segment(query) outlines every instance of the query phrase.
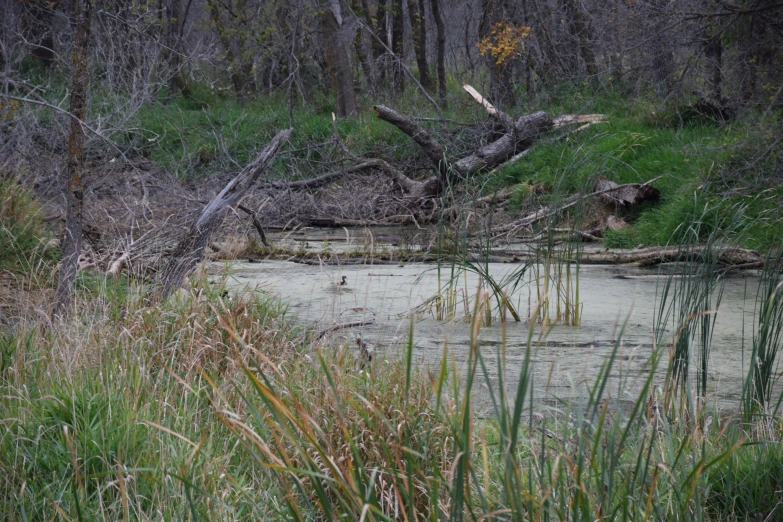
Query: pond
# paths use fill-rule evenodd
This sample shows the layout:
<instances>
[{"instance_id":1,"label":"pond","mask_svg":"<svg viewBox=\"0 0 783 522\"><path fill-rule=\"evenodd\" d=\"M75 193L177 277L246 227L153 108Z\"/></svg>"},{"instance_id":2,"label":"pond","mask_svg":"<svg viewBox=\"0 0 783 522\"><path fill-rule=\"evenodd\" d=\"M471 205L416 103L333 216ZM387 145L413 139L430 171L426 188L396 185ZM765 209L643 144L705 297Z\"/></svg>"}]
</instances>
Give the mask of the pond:
<instances>
[{"instance_id":1,"label":"pond","mask_svg":"<svg viewBox=\"0 0 783 522\"><path fill-rule=\"evenodd\" d=\"M469 354L471 327L464 315L471 313L480 277L470 272L460 274L455 285L456 304L452 320L439 320L434 306L421 306L436 295L450 277L451 265L441 266L440 273L436 264L378 264L312 265L281 261L265 261L257 263L237 262L230 265L228 286L233 288L256 287L273 293L288 303L291 316L299 324L321 329L335 324L374 319L372 324L338 330L325 337L332 341L345 342L355 349L357 335L375 347L377 357L399 357L406 345L413 317L413 359L422 365L439 363L445 348L460 370L464 370ZM535 396L546 402L577 397L594 377L619 341L619 356L611 372L609 394L621 403L631 399L649 373L645 366L653 350L653 327L657 311L656 297L666 279L658 268L646 269L629 266L584 265L580 267L579 296L581 314L579 326L554 325L545 328L531 316L539 296L528 274L510 300L523 320L516 322L509 317L505 330L500 321L479 328L479 348L486 359L491 386L496 386L498 353L504 353L507 393L512 396L531 332ZM728 276L716 320L709 362L708 405L725 410L738 410L755 326L754 298L760 276L754 271ZM488 263L489 271L496 280L521 267L520 263ZM486 382L482 379L479 393L486 404ZM556 317L556 303L550 302L550 317ZM675 332L668 331L663 335L670 341Z\"/></svg>"}]
</instances>

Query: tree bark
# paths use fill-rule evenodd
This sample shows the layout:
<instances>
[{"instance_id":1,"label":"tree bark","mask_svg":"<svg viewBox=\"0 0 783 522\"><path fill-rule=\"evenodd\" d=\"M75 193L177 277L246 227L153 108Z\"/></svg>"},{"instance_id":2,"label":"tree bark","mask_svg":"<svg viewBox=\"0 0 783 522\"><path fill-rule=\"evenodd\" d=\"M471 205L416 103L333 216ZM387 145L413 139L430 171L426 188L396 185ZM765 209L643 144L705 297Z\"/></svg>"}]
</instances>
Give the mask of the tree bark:
<instances>
[{"instance_id":1,"label":"tree bark","mask_svg":"<svg viewBox=\"0 0 783 522\"><path fill-rule=\"evenodd\" d=\"M190 5L190 0L187 7L183 6L183 0L167 0L166 7L166 42L167 48L165 52L170 69L169 92L170 97L176 92L186 97L190 95L190 89L187 80L183 74L184 60L184 43L183 39L184 33L184 26Z\"/></svg>"},{"instance_id":2,"label":"tree bark","mask_svg":"<svg viewBox=\"0 0 783 522\"><path fill-rule=\"evenodd\" d=\"M705 44L705 54L709 69L709 77L708 81L709 87L709 96L711 100L720 105L722 98L722 52L723 48L720 33L708 40Z\"/></svg>"},{"instance_id":3,"label":"tree bark","mask_svg":"<svg viewBox=\"0 0 783 522\"><path fill-rule=\"evenodd\" d=\"M585 65L587 74L591 77L595 77L597 72L596 59L589 33L588 27L584 15L581 0L566 0L570 3L569 9L572 19L572 27L575 37L578 39L581 57Z\"/></svg>"},{"instance_id":4,"label":"tree bark","mask_svg":"<svg viewBox=\"0 0 783 522\"><path fill-rule=\"evenodd\" d=\"M92 6L92 0L75 0L73 6L75 18L75 30L72 51L72 73L70 103L70 111L71 115L65 176L66 188L65 196L66 202L66 222L64 234L62 259L59 265L58 283L53 317L66 318L70 311L73 289L77 271L82 237L82 221L84 192L83 175L83 152L85 137L82 123L85 118L88 81L88 73L87 66Z\"/></svg>"},{"instance_id":5,"label":"tree bark","mask_svg":"<svg viewBox=\"0 0 783 522\"><path fill-rule=\"evenodd\" d=\"M321 18L323 34L324 51L328 70L335 95L337 108L337 115L342 118L346 117L356 112L357 106L350 62L342 29L343 21L339 2L332 0L324 7Z\"/></svg>"},{"instance_id":6,"label":"tree bark","mask_svg":"<svg viewBox=\"0 0 783 522\"><path fill-rule=\"evenodd\" d=\"M392 83L394 90L400 92L404 90L404 73L402 69L403 65L401 62L404 58L404 26L403 7L402 0L392 0L392 34L391 47L392 51L395 56L395 62L392 69Z\"/></svg>"},{"instance_id":7,"label":"tree bark","mask_svg":"<svg viewBox=\"0 0 783 522\"><path fill-rule=\"evenodd\" d=\"M152 293L148 297L152 302L165 299L175 290L180 287L184 279L202 258L204 249L210 242L211 237L220 226L228 209L237 205L245 195L255 184L257 180L274 158L282 144L290 138L292 129L279 132L264 148L254 161L243 169L241 173L225 186L223 190L204 208L200 215L191 226L189 231L173 252L172 257L163 269L157 274Z\"/></svg>"},{"instance_id":8,"label":"tree bark","mask_svg":"<svg viewBox=\"0 0 783 522\"><path fill-rule=\"evenodd\" d=\"M432 77L431 79L427 57L426 21L424 0L408 0L408 13L411 25L413 45L419 71L419 77L421 85L429 91L433 90Z\"/></svg>"},{"instance_id":9,"label":"tree bark","mask_svg":"<svg viewBox=\"0 0 783 522\"><path fill-rule=\"evenodd\" d=\"M431 0L431 5L436 26L437 36L437 69L439 93L441 107L445 109L448 105L447 98L446 73L445 70L445 26L439 0Z\"/></svg>"}]
</instances>

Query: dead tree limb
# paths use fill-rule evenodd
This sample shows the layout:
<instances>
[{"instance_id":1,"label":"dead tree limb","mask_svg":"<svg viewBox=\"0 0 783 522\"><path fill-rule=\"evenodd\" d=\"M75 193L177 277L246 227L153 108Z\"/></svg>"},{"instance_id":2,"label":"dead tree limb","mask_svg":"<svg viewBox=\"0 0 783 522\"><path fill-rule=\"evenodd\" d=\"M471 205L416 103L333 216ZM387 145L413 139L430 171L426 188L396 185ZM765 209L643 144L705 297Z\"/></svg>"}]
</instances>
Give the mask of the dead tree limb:
<instances>
[{"instance_id":1,"label":"dead tree limb","mask_svg":"<svg viewBox=\"0 0 783 522\"><path fill-rule=\"evenodd\" d=\"M448 170L448 166L446 162L445 151L441 144L436 141L428 132L411 118L383 105L375 105L374 108L377 117L395 126L410 137L420 147L444 181Z\"/></svg>"},{"instance_id":2,"label":"dead tree limb","mask_svg":"<svg viewBox=\"0 0 783 522\"><path fill-rule=\"evenodd\" d=\"M552 120L546 112L541 111L519 117L510 131L495 141L487 144L477 149L471 154L459 160L453 164L453 169L465 176L474 174L481 170L490 169L502 163L516 154L530 147L544 133L552 129Z\"/></svg>"},{"instance_id":3,"label":"dead tree limb","mask_svg":"<svg viewBox=\"0 0 783 522\"><path fill-rule=\"evenodd\" d=\"M254 161L244 168L241 173L228 183L218 195L205 207L188 232L175 249L169 261L157 275L152 292L148 297L153 300L162 300L179 287L186 276L202 260L204 248L209 244L211 235L219 228L228 209L237 205L275 157L281 145L291 137L292 128L280 132L268 143Z\"/></svg>"},{"instance_id":4,"label":"dead tree limb","mask_svg":"<svg viewBox=\"0 0 783 522\"><path fill-rule=\"evenodd\" d=\"M574 206L580 202L587 199L604 194L628 188L640 188L648 186L662 178L660 176L641 184L637 183L621 185L615 184L606 188L597 190L593 192L573 198L569 201L557 206L542 208L520 219L497 228L493 230L495 239L505 234L510 235L522 228L557 214L564 210Z\"/></svg>"},{"instance_id":5,"label":"dead tree limb","mask_svg":"<svg viewBox=\"0 0 783 522\"><path fill-rule=\"evenodd\" d=\"M391 178L408 194L415 193L424 182L419 182L411 179L382 159L371 159L357 164L328 172L314 178L285 183L283 182L268 182L267 185L277 189L300 190L306 190L319 188L338 180L349 174L370 169L377 169L388 173Z\"/></svg>"},{"instance_id":6,"label":"dead tree limb","mask_svg":"<svg viewBox=\"0 0 783 522\"><path fill-rule=\"evenodd\" d=\"M513 127L514 123L513 119L505 113L499 110L495 107L474 88L468 84L464 84L463 88L474 100L485 108L490 117L494 118L500 122L506 129L510 129Z\"/></svg>"},{"instance_id":7,"label":"dead tree limb","mask_svg":"<svg viewBox=\"0 0 783 522\"><path fill-rule=\"evenodd\" d=\"M552 119L543 111L523 116L513 123L508 132L497 140L480 147L467 156L453 162L446 157L444 149L430 134L411 118L382 105L376 105L374 108L379 118L393 125L410 137L421 148L432 164L437 175L422 182L415 182L414 192L421 197L432 197L437 195L449 182L475 174L482 170L493 168L534 143L540 135L552 128ZM496 115L501 113L495 110Z\"/></svg>"},{"instance_id":8,"label":"dead tree limb","mask_svg":"<svg viewBox=\"0 0 783 522\"><path fill-rule=\"evenodd\" d=\"M257 231L264 246L270 248L271 246L268 241L262 226L255 212L247 207L243 205L238 205L237 208L242 211L246 213L251 217L253 226Z\"/></svg>"},{"instance_id":9,"label":"dead tree limb","mask_svg":"<svg viewBox=\"0 0 783 522\"><path fill-rule=\"evenodd\" d=\"M689 249L676 246L671 247L651 247L625 251L585 252L581 254L580 261L585 264L626 264L633 263L639 266L653 266L661 263L672 262L701 261L708 256L717 255L719 264L747 268L755 268L763 266L763 260L757 251L733 247L712 248L700 247Z\"/></svg>"}]
</instances>

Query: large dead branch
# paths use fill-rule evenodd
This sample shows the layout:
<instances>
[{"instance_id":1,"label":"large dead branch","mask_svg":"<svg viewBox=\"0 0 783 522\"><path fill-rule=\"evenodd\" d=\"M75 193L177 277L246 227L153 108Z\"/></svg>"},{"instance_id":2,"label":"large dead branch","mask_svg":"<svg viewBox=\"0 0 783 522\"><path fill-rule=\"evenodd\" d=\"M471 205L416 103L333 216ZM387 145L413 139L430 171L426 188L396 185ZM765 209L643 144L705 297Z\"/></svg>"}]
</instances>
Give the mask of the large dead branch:
<instances>
[{"instance_id":1,"label":"large dead branch","mask_svg":"<svg viewBox=\"0 0 783 522\"><path fill-rule=\"evenodd\" d=\"M377 117L395 126L404 133L408 135L422 150L433 165L435 169L444 180L447 173L447 166L444 148L422 127L413 119L383 105L375 105L374 108Z\"/></svg>"},{"instance_id":2,"label":"large dead branch","mask_svg":"<svg viewBox=\"0 0 783 522\"><path fill-rule=\"evenodd\" d=\"M475 101L484 107L490 117L497 119L505 128L510 129L514 124L513 119L505 113L499 110L495 107L474 88L466 83L463 88Z\"/></svg>"},{"instance_id":3,"label":"large dead branch","mask_svg":"<svg viewBox=\"0 0 783 522\"><path fill-rule=\"evenodd\" d=\"M209 243L211 235L219 228L228 209L237 205L275 157L281 145L290 138L292 130L288 129L280 132L268 143L254 161L244 168L242 172L226 185L220 193L205 207L188 232L175 249L169 261L161 271L157 274L151 298L162 300L179 287L186 276L202 259L204 249Z\"/></svg>"},{"instance_id":4,"label":"large dead branch","mask_svg":"<svg viewBox=\"0 0 783 522\"><path fill-rule=\"evenodd\" d=\"M660 176L641 184L637 183L620 185L613 183L602 185L602 188L590 193L575 197L564 203L550 207L542 208L520 219L492 230L495 235L493 239L505 234L510 235L523 228L542 220L557 214L567 209L576 205L582 201L594 197L618 191L623 191L631 189L639 191L660 179ZM658 193L656 188L654 193Z\"/></svg>"},{"instance_id":5,"label":"large dead branch","mask_svg":"<svg viewBox=\"0 0 783 522\"><path fill-rule=\"evenodd\" d=\"M653 266L661 263L672 262L701 261L707 256L718 255L718 263L729 266L758 267L763 266L763 260L757 251L733 247L723 247L707 249L707 247L700 247L689 249L676 246L669 247L649 247L626 251L582 252L580 261L585 264L626 264L633 263L639 266Z\"/></svg>"},{"instance_id":6,"label":"large dead branch","mask_svg":"<svg viewBox=\"0 0 783 522\"><path fill-rule=\"evenodd\" d=\"M502 163L515 154L533 144L541 134L551 129L553 125L551 118L544 112L538 112L521 117L509 128L508 132L495 141L482 146L463 158L453 162L446 157L444 149L430 134L411 118L383 105L376 105L374 108L379 118L395 126L410 137L423 151L435 168L437 175L415 186L415 192L422 197L437 195L447 184L460 178L464 178L485 169L490 169ZM500 118L502 113L486 102L485 108L489 105L493 110L492 114Z\"/></svg>"}]
</instances>

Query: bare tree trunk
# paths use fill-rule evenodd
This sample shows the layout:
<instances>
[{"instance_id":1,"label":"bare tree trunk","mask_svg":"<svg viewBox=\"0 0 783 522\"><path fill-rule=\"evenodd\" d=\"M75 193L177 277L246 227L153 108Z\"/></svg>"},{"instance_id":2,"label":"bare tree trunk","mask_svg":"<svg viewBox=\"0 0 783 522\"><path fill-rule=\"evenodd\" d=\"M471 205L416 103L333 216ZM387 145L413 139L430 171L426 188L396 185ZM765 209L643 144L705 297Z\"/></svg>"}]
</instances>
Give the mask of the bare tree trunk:
<instances>
[{"instance_id":1,"label":"bare tree trunk","mask_svg":"<svg viewBox=\"0 0 783 522\"><path fill-rule=\"evenodd\" d=\"M230 4L226 6L216 0L207 0L207 7L221 43L226 53L226 58L230 71L229 75L236 94L240 98L247 92L253 93L257 92L257 86L252 74L252 63L246 55L245 41L249 36L246 28L242 27L243 22L240 18L244 15L245 4L243 0L234 5ZM230 27L225 25L221 16L222 10L226 10L234 22Z\"/></svg>"},{"instance_id":2,"label":"bare tree trunk","mask_svg":"<svg viewBox=\"0 0 783 522\"><path fill-rule=\"evenodd\" d=\"M651 69L655 87L660 96L668 96L672 90L673 73L675 68L671 43L666 41L667 25L667 8L665 0L654 0L649 4L654 11L652 14L651 41L650 49L651 59Z\"/></svg>"},{"instance_id":3,"label":"bare tree trunk","mask_svg":"<svg viewBox=\"0 0 783 522\"><path fill-rule=\"evenodd\" d=\"M336 99L338 116L342 118L350 115L357 111L357 106L351 68L346 44L342 29L343 23L339 2L332 0L324 8L321 15L325 58Z\"/></svg>"},{"instance_id":4,"label":"bare tree trunk","mask_svg":"<svg viewBox=\"0 0 783 522\"><path fill-rule=\"evenodd\" d=\"M383 39L386 15L386 11L383 5L384 1L380 2L375 11L375 16L371 12L367 0L360 0L362 9L362 14L365 24L370 28L376 37L371 39L371 47L377 73L375 78L379 84L383 83L386 77L387 67L383 58L386 51L379 40Z\"/></svg>"},{"instance_id":5,"label":"bare tree trunk","mask_svg":"<svg viewBox=\"0 0 783 522\"><path fill-rule=\"evenodd\" d=\"M169 82L169 96L178 93L184 96L190 96L190 89L186 78L183 73L184 59L183 60L184 50L184 28L186 19L193 0L188 0L187 6L183 5L183 0L167 0L166 9L167 26L166 29L167 60L171 69L170 73L171 75Z\"/></svg>"},{"instance_id":6,"label":"bare tree trunk","mask_svg":"<svg viewBox=\"0 0 783 522\"><path fill-rule=\"evenodd\" d=\"M442 13L440 7L440 0L431 0L431 5L436 25L437 35L437 68L439 92L441 107L445 109L448 105L447 100L446 74L445 69L445 26Z\"/></svg>"},{"instance_id":7,"label":"bare tree trunk","mask_svg":"<svg viewBox=\"0 0 783 522\"><path fill-rule=\"evenodd\" d=\"M709 70L709 77L708 81L709 87L709 97L715 102L719 104L722 98L722 44L720 34L709 39L705 44L705 54L707 59Z\"/></svg>"},{"instance_id":8,"label":"bare tree trunk","mask_svg":"<svg viewBox=\"0 0 783 522\"><path fill-rule=\"evenodd\" d=\"M369 90L375 92L377 85L377 75L373 58L367 51L364 45L363 38L363 32L358 30L353 40L355 49ZM367 19L364 6L365 2L361 4L357 3L357 0L351 0L351 10L360 18Z\"/></svg>"},{"instance_id":9,"label":"bare tree trunk","mask_svg":"<svg viewBox=\"0 0 783 522\"><path fill-rule=\"evenodd\" d=\"M71 54L72 58L72 76L70 100L70 108L71 116L67 156L66 175L66 222L63 240L63 255L59 267L58 282L55 305L52 313L53 317L67 317L70 311L74 284L78 267L82 236L82 220L84 189L82 177L83 171L83 150L85 138L82 122L85 118L88 81L88 73L87 66L92 4L91 0L76 0L73 7L75 18L75 31Z\"/></svg>"},{"instance_id":10,"label":"bare tree trunk","mask_svg":"<svg viewBox=\"0 0 783 522\"><path fill-rule=\"evenodd\" d=\"M501 107L509 107L514 105L515 101L514 91L512 83L511 67L511 63L497 64L495 59L491 56L487 56L485 59L490 75L490 98ZM494 26L499 22L503 20L505 4L505 0L482 0L482 17L479 26L479 35L480 39L490 38Z\"/></svg>"},{"instance_id":11,"label":"bare tree trunk","mask_svg":"<svg viewBox=\"0 0 783 522\"><path fill-rule=\"evenodd\" d=\"M433 91L433 84L429 69L427 58L426 23L424 0L408 0L408 14L410 19L413 44L419 71L420 84L429 91Z\"/></svg>"},{"instance_id":12,"label":"bare tree trunk","mask_svg":"<svg viewBox=\"0 0 783 522\"><path fill-rule=\"evenodd\" d=\"M150 301L163 300L181 285L184 279L202 258L204 249L210 242L211 237L221 224L228 208L237 205L275 157L281 145L291 137L292 129L279 132L265 147L254 161L250 164L219 193L204 209L173 253L171 259L157 275L153 291L149 297Z\"/></svg>"},{"instance_id":13,"label":"bare tree trunk","mask_svg":"<svg viewBox=\"0 0 783 522\"><path fill-rule=\"evenodd\" d=\"M595 76L597 72L596 59L589 33L582 6L581 0L568 0L570 3L569 10L572 17L572 27L574 32L574 36L578 39L581 56L584 62L587 74L591 77Z\"/></svg>"},{"instance_id":14,"label":"bare tree trunk","mask_svg":"<svg viewBox=\"0 0 783 522\"><path fill-rule=\"evenodd\" d=\"M392 68L392 84L395 91L401 92L404 88L404 73L402 69L403 65L399 62L404 59L404 21L402 0L392 0L392 32L391 49L396 58Z\"/></svg>"}]
</instances>

